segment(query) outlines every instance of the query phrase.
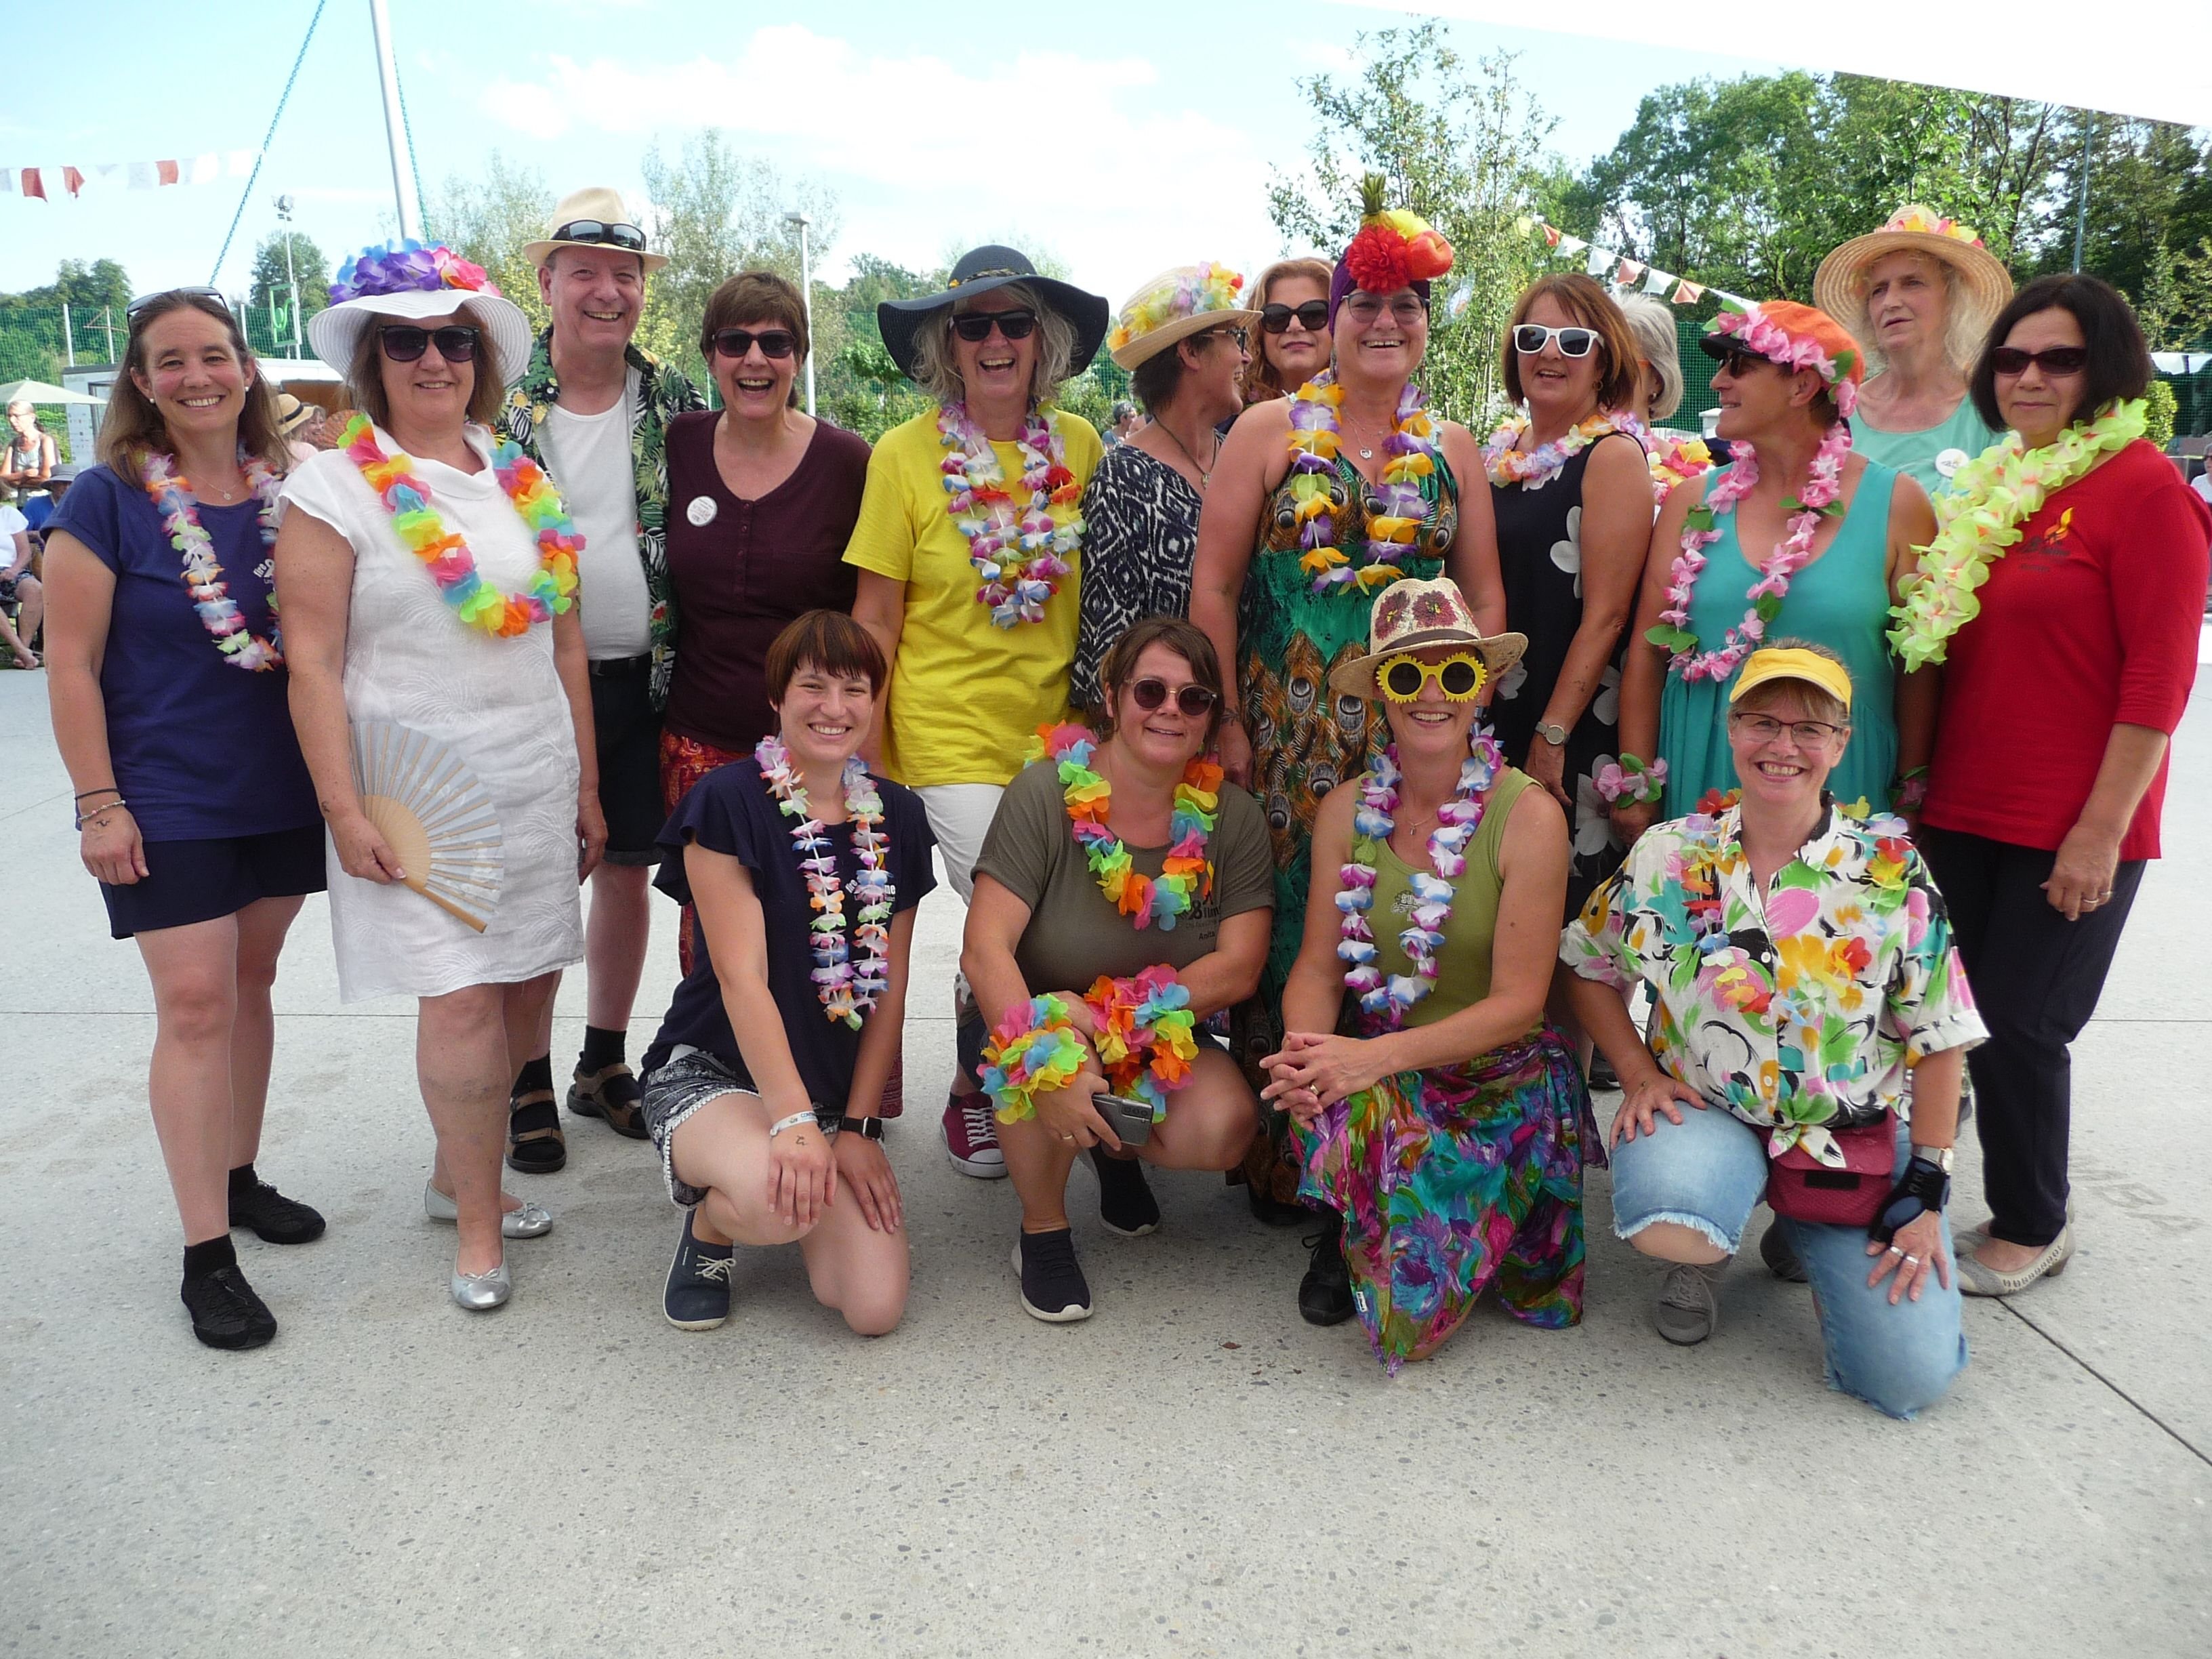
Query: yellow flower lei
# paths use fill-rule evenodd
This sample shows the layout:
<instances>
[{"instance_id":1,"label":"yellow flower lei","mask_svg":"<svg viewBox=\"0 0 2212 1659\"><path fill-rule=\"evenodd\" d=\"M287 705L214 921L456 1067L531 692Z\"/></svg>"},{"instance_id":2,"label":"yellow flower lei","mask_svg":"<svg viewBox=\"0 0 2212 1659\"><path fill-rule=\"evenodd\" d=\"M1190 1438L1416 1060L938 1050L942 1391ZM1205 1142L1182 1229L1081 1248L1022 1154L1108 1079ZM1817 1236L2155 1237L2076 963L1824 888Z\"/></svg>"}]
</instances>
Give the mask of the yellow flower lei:
<instances>
[{"instance_id":1,"label":"yellow flower lei","mask_svg":"<svg viewBox=\"0 0 2212 1659\"><path fill-rule=\"evenodd\" d=\"M2110 404L2090 422L2071 425L2048 446L2027 452L2018 433L2011 433L1956 471L1949 494L1938 501L1939 533L1920 550L1917 566L1903 580L1904 598L1890 612L1899 623L1887 636L1909 672L1946 659L1946 641L1980 611L1975 591L1988 580L1990 565L2021 537L2020 528L2054 495L2075 482L2104 458L2143 435L2148 401L2136 399Z\"/></svg>"}]
</instances>

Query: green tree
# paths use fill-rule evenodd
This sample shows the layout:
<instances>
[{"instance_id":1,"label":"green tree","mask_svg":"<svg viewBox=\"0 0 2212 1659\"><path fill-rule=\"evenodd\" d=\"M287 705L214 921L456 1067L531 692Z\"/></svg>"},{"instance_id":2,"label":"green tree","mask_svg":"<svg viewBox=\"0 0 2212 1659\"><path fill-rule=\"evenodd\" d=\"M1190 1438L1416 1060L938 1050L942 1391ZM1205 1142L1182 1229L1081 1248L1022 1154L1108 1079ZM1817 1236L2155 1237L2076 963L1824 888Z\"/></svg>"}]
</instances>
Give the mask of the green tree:
<instances>
[{"instance_id":1,"label":"green tree","mask_svg":"<svg viewBox=\"0 0 2212 1659\"><path fill-rule=\"evenodd\" d=\"M279 231L264 239L257 248L252 270L249 304L258 312L289 305L289 282L296 280L302 319L315 314L328 306L328 287L334 270L313 240L301 233ZM288 244L290 258L289 278L287 259Z\"/></svg>"},{"instance_id":2,"label":"green tree","mask_svg":"<svg viewBox=\"0 0 2212 1659\"><path fill-rule=\"evenodd\" d=\"M526 242L543 237L556 199L543 173L533 167L513 163L495 149L480 176L471 179L452 175L425 210L426 234L483 268L501 292L524 309L535 330L544 326L545 314L538 296L536 272L522 252Z\"/></svg>"}]
</instances>

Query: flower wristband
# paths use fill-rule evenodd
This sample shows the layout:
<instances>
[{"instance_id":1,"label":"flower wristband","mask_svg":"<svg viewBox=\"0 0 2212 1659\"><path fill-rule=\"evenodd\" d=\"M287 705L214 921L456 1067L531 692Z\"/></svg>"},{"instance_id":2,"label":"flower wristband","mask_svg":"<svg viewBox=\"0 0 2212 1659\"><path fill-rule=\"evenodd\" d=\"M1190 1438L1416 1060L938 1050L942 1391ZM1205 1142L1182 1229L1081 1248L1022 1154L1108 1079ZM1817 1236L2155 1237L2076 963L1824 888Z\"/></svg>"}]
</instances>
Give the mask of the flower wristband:
<instances>
[{"instance_id":1,"label":"flower wristband","mask_svg":"<svg viewBox=\"0 0 2212 1659\"><path fill-rule=\"evenodd\" d=\"M985 1045L980 1084L995 1103L997 1118L1008 1124L1034 1116L1036 1093L1063 1088L1079 1071L1088 1051L1070 1018L1066 1004L1057 996L1042 995L1009 1014Z\"/></svg>"},{"instance_id":2,"label":"flower wristband","mask_svg":"<svg viewBox=\"0 0 2212 1659\"><path fill-rule=\"evenodd\" d=\"M1890 805L1899 812L1915 811L1923 805L1929 793L1929 782L1927 766L1922 766L1903 774L1892 784L1889 792Z\"/></svg>"},{"instance_id":3,"label":"flower wristband","mask_svg":"<svg viewBox=\"0 0 2212 1659\"><path fill-rule=\"evenodd\" d=\"M1128 979L1100 975L1084 998L1093 1016L1095 1048L1109 1085L1115 1094L1147 1102L1156 1124L1167 1115L1167 1095L1188 1084L1198 1050L1188 991L1166 965L1155 965Z\"/></svg>"},{"instance_id":4,"label":"flower wristband","mask_svg":"<svg viewBox=\"0 0 2212 1659\"><path fill-rule=\"evenodd\" d=\"M1609 762L1599 769L1592 781L1595 790L1610 805L1626 800L1636 804L1657 803L1662 799L1668 763L1662 758L1647 764L1637 756L1624 751L1617 763Z\"/></svg>"}]
</instances>

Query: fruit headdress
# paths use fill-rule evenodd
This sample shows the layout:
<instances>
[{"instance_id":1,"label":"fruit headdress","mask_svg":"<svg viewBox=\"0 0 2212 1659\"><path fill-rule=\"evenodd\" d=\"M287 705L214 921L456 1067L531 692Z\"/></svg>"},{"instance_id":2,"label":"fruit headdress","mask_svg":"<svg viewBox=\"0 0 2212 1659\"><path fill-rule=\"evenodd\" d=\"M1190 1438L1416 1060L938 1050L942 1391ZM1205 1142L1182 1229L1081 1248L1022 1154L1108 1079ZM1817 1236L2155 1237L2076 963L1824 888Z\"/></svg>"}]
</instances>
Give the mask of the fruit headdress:
<instances>
[{"instance_id":1,"label":"fruit headdress","mask_svg":"<svg viewBox=\"0 0 2212 1659\"><path fill-rule=\"evenodd\" d=\"M1380 174L1367 174L1361 182L1363 213L1360 226L1338 264L1338 281L1332 283L1332 304L1353 288L1386 295L1412 285L1425 294L1427 282L1451 271L1455 256L1451 244L1418 215L1407 209L1389 209L1382 204L1386 181Z\"/></svg>"}]
</instances>

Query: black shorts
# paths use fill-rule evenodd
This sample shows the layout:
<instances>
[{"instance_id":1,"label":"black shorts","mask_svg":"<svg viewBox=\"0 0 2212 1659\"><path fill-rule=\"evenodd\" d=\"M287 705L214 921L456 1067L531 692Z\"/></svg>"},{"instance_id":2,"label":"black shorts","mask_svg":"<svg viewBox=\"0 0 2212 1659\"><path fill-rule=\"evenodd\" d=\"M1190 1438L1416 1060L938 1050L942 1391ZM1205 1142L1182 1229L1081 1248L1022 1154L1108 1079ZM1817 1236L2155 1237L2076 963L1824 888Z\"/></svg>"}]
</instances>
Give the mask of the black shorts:
<instances>
[{"instance_id":1,"label":"black shorts","mask_svg":"<svg viewBox=\"0 0 2212 1659\"><path fill-rule=\"evenodd\" d=\"M597 753L599 798L609 835L605 858L609 864L642 866L658 863L660 854L655 843L667 816L663 809L659 772L659 750L661 721L650 699L650 658L593 663L590 678Z\"/></svg>"},{"instance_id":2,"label":"black shorts","mask_svg":"<svg viewBox=\"0 0 2212 1659\"><path fill-rule=\"evenodd\" d=\"M149 873L135 884L119 886L100 884L113 938L121 940L138 933L189 925L231 915L260 899L323 892L327 886L324 828L319 823L295 829L238 837L144 842L143 854Z\"/></svg>"}]
</instances>

